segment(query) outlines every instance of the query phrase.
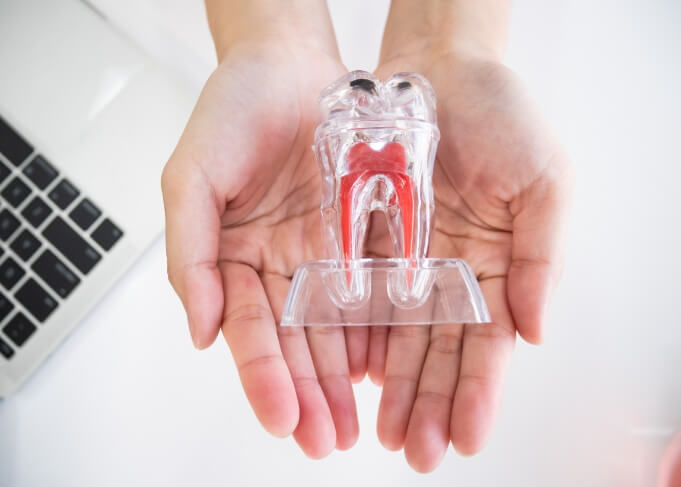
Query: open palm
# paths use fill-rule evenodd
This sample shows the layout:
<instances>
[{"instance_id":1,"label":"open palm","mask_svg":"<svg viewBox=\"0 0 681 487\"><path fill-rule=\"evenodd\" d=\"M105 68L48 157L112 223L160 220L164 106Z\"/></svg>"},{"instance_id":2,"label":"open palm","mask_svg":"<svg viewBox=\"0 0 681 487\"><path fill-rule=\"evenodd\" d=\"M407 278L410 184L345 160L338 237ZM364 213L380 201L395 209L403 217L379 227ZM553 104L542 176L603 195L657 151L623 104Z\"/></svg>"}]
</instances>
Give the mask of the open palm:
<instances>
[{"instance_id":1,"label":"open palm","mask_svg":"<svg viewBox=\"0 0 681 487\"><path fill-rule=\"evenodd\" d=\"M292 53L270 45L265 50L248 46L230 51L206 84L191 119L162 177L166 208L169 278L186 307L193 339L199 349L211 344L221 328L236 361L245 393L264 428L281 437L292 433L307 455L320 458L335 447L348 449L355 441L359 432L348 368L344 334L341 328L320 331L277 327L292 274L303 260L322 257L319 222L320 176L310 147L318 117L317 98L322 88L346 72L336 57L323 53Z\"/></svg>"},{"instance_id":2,"label":"open palm","mask_svg":"<svg viewBox=\"0 0 681 487\"><path fill-rule=\"evenodd\" d=\"M494 323L483 325L445 325L371 330L368 348L368 369L373 381L384 384L378 422L379 439L389 449L404 449L408 460L415 469L428 472L438 464L451 441L462 454L476 453L486 441L501 400L505 372L512 354L516 330L530 343L541 342L545 307L561 271L561 235L571 183L570 167L563 153L542 123L513 73L498 63L446 53L434 59L395 57L379 67L377 73L382 79L397 71L418 71L431 81L437 97L441 138L434 170L435 220L429 255L436 257L461 257L475 269ZM384 225L373 225L367 245L370 252L377 255L390 254L390 242Z\"/></svg>"}]
</instances>

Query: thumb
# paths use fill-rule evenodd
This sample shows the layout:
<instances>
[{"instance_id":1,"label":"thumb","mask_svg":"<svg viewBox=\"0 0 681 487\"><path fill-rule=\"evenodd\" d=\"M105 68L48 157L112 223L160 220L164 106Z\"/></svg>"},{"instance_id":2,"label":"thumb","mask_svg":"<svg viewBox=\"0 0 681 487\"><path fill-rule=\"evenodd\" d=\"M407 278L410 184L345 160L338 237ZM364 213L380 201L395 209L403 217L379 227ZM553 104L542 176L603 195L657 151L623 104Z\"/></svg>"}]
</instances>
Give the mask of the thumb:
<instances>
[{"instance_id":1,"label":"thumb","mask_svg":"<svg viewBox=\"0 0 681 487\"><path fill-rule=\"evenodd\" d=\"M200 167L187 161L177 159L174 155L164 169L162 177L162 186L166 220L166 245L168 274L169 280L182 302L187 314L191 335L195 346L200 349L208 346L213 343L219 331L223 309L224 297L221 277L217 265L220 222L218 207L211 185Z\"/></svg>"},{"instance_id":2,"label":"thumb","mask_svg":"<svg viewBox=\"0 0 681 487\"><path fill-rule=\"evenodd\" d=\"M539 344L543 341L545 315L550 298L559 280L562 269L564 234L568 213L572 184L572 170L568 162L562 158L556 158L536 181L511 202L510 207L513 219L512 259L508 274L508 297L510 306L518 332L528 343Z\"/></svg>"}]
</instances>

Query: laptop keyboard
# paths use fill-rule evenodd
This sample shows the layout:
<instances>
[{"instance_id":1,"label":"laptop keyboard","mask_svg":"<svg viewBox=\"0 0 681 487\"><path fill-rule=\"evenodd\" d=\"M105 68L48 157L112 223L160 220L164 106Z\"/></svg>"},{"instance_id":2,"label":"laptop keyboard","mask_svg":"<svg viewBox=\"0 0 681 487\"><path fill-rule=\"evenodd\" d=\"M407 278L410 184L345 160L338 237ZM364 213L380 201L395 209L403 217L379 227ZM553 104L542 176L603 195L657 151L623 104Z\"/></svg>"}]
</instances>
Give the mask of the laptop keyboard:
<instances>
[{"instance_id":1,"label":"laptop keyboard","mask_svg":"<svg viewBox=\"0 0 681 487\"><path fill-rule=\"evenodd\" d=\"M43 156L35 152L33 147L0 116L0 227L0 357L10 361L21 348L40 328L49 317L110 251L123 235L122 230L109 218L50 162Z\"/></svg>"}]
</instances>

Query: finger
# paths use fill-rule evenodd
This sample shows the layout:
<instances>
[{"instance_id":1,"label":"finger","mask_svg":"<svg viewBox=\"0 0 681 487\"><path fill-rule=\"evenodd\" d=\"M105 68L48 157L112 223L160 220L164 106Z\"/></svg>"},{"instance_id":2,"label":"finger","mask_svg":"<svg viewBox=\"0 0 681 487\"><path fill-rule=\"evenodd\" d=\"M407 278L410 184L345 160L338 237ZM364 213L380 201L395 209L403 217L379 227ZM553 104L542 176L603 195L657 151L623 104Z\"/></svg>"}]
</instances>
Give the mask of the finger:
<instances>
[{"instance_id":1,"label":"finger","mask_svg":"<svg viewBox=\"0 0 681 487\"><path fill-rule=\"evenodd\" d=\"M416 397L409 421L405 443L405 454L408 462L417 472L428 472L433 470L441 461L450 443L450 422L453 398L459 371L464 327L461 323L450 325L435 325L431 327L430 342L421 374Z\"/></svg>"},{"instance_id":2,"label":"finger","mask_svg":"<svg viewBox=\"0 0 681 487\"><path fill-rule=\"evenodd\" d=\"M349 367L350 378L353 383L360 383L365 377L367 370L367 361L369 338L369 330L367 326L354 326L345 328L345 339L347 350L347 356Z\"/></svg>"},{"instance_id":3,"label":"finger","mask_svg":"<svg viewBox=\"0 0 681 487\"><path fill-rule=\"evenodd\" d=\"M347 359L351 381L355 383L361 382L366 374L367 368L367 358L369 342L369 330L367 326L345 326L344 330ZM370 308L368 308L354 311L342 311L344 322L361 323L370 323Z\"/></svg>"},{"instance_id":4,"label":"finger","mask_svg":"<svg viewBox=\"0 0 681 487\"><path fill-rule=\"evenodd\" d=\"M389 326L381 325L369 327L369 343L367 361L367 370L372 383L380 386L384 383L385 365L386 361ZM371 323L386 323L390 322L393 310L392 304L388 297L386 286L377 286L372 290L371 303Z\"/></svg>"},{"instance_id":5,"label":"finger","mask_svg":"<svg viewBox=\"0 0 681 487\"><path fill-rule=\"evenodd\" d=\"M212 344L219 331L223 309L224 299L221 276L217 267L218 245L220 222L216 202L213 197L209 182L204 179L203 172L190 165L172 159L163 170L162 184L165 212L167 265L169 280L181 300L186 311L191 335L195 346L199 348L204 348Z\"/></svg>"},{"instance_id":6,"label":"finger","mask_svg":"<svg viewBox=\"0 0 681 487\"><path fill-rule=\"evenodd\" d=\"M300 410L299 422L294 432L294 438L306 455L312 458L321 458L329 454L336 445L336 433L329 405L317 377L303 327L284 327L278 326L279 342L294 384ZM280 323L284 305L290 282L285 277L269 275L263 278L264 285L276 320Z\"/></svg>"},{"instance_id":7,"label":"finger","mask_svg":"<svg viewBox=\"0 0 681 487\"><path fill-rule=\"evenodd\" d=\"M225 297L225 309L222 327L223 335L229 346L235 361L245 393L257 417L266 430L275 436L286 436L292 433L299 421L299 406L293 382L280 348L273 315L259 276L251 267L241 264L223 262L219 265L224 277Z\"/></svg>"},{"instance_id":8,"label":"finger","mask_svg":"<svg viewBox=\"0 0 681 487\"><path fill-rule=\"evenodd\" d=\"M371 326L369 329L369 345L367 361L367 371L371 380L375 385L382 386L384 382L385 374L385 366L387 354L388 334L389 330L389 326Z\"/></svg>"},{"instance_id":9,"label":"finger","mask_svg":"<svg viewBox=\"0 0 681 487\"><path fill-rule=\"evenodd\" d=\"M397 450L403 447L405 439L407 427L415 398L420 375L429 341L430 327L421 325L400 325L391 327L389 332L383 389L379 407L377 426L378 437L382 444L389 450ZM407 322L409 311L396 309L394 315L400 314L399 322Z\"/></svg>"},{"instance_id":10,"label":"finger","mask_svg":"<svg viewBox=\"0 0 681 487\"><path fill-rule=\"evenodd\" d=\"M461 365L453 402L450 428L452 444L458 452L464 455L471 455L479 451L487 441L500 406L505 375L510 362L515 340L515 328L508 306L504 278L490 278L481 282L481 288L486 299L493 322L484 324L469 324L465 326L464 332Z\"/></svg>"},{"instance_id":11,"label":"finger","mask_svg":"<svg viewBox=\"0 0 681 487\"><path fill-rule=\"evenodd\" d=\"M555 174L549 175L537 181L511 204L513 224L512 260L508 274L508 296L515 323L521 336L530 343L540 343L543 338L543 324L550 297L559 279L562 267L564 232L566 224L572 182L570 168L566 163L558 165Z\"/></svg>"},{"instance_id":12,"label":"finger","mask_svg":"<svg viewBox=\"0 0 681 487\"><path fill-rule=\"evenodd\" d=\"M349 368L349 373L353 383L358 383L362 381L366 374L367 370L367 359L369 339L369 328L366 326L351 326L345 328L345 339L347 350L347 357Z\"/></svg>"},{"instance_id":13,"label":"finger","mask_svg":"<svg viewBox=\"0 0 681 487\"><path fill-rule=\"evenodd\" d=\"M318 379L327 401L333 420L336 433L336 448L343 450L347 449L354 445L358 438L359 428L353 390L350 378L344 331L341 326L331 326L327 327L308 327L306 331L309 346Z\"/></svg>"}]
</instances>

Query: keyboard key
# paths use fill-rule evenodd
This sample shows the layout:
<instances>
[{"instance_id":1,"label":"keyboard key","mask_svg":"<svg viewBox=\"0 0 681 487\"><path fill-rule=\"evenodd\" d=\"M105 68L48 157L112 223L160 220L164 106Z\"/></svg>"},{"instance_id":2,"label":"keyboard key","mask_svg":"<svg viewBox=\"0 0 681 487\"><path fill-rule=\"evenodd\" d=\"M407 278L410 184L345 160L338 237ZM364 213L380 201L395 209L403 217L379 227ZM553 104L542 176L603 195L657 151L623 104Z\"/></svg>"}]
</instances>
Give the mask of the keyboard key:
<instances>
[{"instance_id":1,"label":"keyboard key","mask_svg":"<svg viewBox=\"0 0 681 487\"><path fill-rule=\"evenodd\" d=\"M16 177L2 190L2 197L14 207L18 207L31 192L31 189L22 180Z\"/></svg>"},{"instance_id":2,"label":"keyboard key","mask_svg":"<svg viewBox=\"0 0 681 487\"><path fill-rule=\"evenodd\" d=\"M14 305L12 303L4 294L0 293L0 321L4 320L9 313L14 309Z\"/></svg>"},{"instance_id":3,"label":"keyboard key","mask_svg":"<svg viewBox=\"0 0 681 487\"><path fill-rule=\"evenodd\" d=\"M14 354L14 352L12 348L1 338L0 339L0 353L4 358L9 360Z\"/></svg>"},{"instance_id":4,"label":"keyboard key","mask_svg":"<svg viewBox=\"0 0 681 487\"><path fill-rule=\"evenodd\" d=\"M48 196L57 206L63 210L67 208L71 203L81 192L66 179L62 179L51 191Z\"/></svg>"},{"instance_id":5,"label":"keyboard key","mask_svg":"<svg viewBox=\"0 0 681 487\"><path fill-rule=\"evenodd\" d=\"M8 177L11 172L11 171L5 164L0 161L0 183L4 182L4 180Z\"/></svg>"},{"instance_id":6,"label":"keyboard key","mask_svg":"<svg viewBox=\"0 0 681 487\"><path fill-rule=\"evenodd\" d=\"M61 217L57 216L49 223L42 233L72 264L83 273L86 274L98 263L102 256L69 226Z\"/></svg>"},{"instance_id":7,"label":"keyboard key","mask_svg":"<svg viewBox=\"0 0 681 487\"><path fill-rule=\"evenodd\" d=\"M9 161L18 166L30 155L33 149L5 120L0 117L0 151Z\"/></svg>"},{"instance_id":8,"label":"keyboard key","mask_svg":"<svg viewBox=\"0 0 681 487\"><path fill-rule=\"evenodd\" d=\"M87 230L101 214L101 212L89 199L85 198L69 213L71 218L78 226L84 230Z\"/></svg>"},{"instance_id":9,"label":"keyboard key","mask_svg":"<svg viewBox=\"0 0 681 487\"><path fill-rule=\"evenodd\" d=\"M49 250L45 250L32 265L32 268L38 276L42 278L59 296L65 299L80 282L80 280L54 253Z\"/></svg>"},{"instance_id":10,"label":"keyboard key","mask_svg":"<svg viewBox=\"0 0 681 487\"><path fill-rule=\"evenodd\" d=\"M38 155L24 168L23 172L37 187L43 190L57 177L58 172L42 155Z\"/></svg>"},{"instance_id":11,"label":"keyboard key","mask_svg":"<svg viewBox=\"0 0 681 487\"><path fill-rule=\"evenodd\" d=\"M4 262L0 266L0 283L9 291L21 278L25 274L25 270L11 257L7 257Z\"/></svg>"},{"instance_id":12,"label":"keyboard key","mask_svg":"<svg viewBox=\"0 0 681 487\"><path fill-rule=\"evenodd\" d=\"M117 227L116 227L110 219L106 218L92 233L92 237L100 246L106 250L109 251L124 233Z\"/></svg>"},{"instance_id":13,"label":"keyboard key","mask_svg":"<svg viewBox=\"0 0 681 487\"><path fill-rule=\"evenodd\" d=\"M7 209L3 209L0 213L0 237L3 241L7 241L12 234L16 231L20 224L19 220Z\"/></svg>"},{"instance_id":14,"label":"keyboard key","mask_svg":"<svg viewBox=\"0 0 681 487\"><path fill-rule=\"evenodd\" d=\"M22 346L25 342L36 330L36 326L22 313L18 311L11 319L8 324L3 327L3 331L7 337L18 346Z\"/></svg>"},{"instance_id":15,"label":"keyboard key","mask_svg":"<svg viewBox=\"0 0 681 487\"><path fill-rule=\"evenodd\" d=\"M40 248L41 244L39 240L28 230L24 229L13 241L10 246L14 251L22 260L26 261Z\"/></svg>"},{"instance_id":16,"label":"keyboard key","mask_svg":"<svg viewBox=\"0 0 681 487\"><path fill-rule=\"evenodd\" d=\"M51 214L52 210L49 205L38 196L36 196L22 211L21 213L32 226L37 228Z\"/></svg>"},{"instance_id":17,"label":"keyboard key","mask_svg":"<svg viewBox=\"0 0 681 487\"><path fill-rule=\"evenodd\" d=\"M33 316L41 322L44 322L47 318L56 308L58 304L56 300L46 291L32 278L26 281L16 292L15 297Z\"/></svg>"}]
</instances>

